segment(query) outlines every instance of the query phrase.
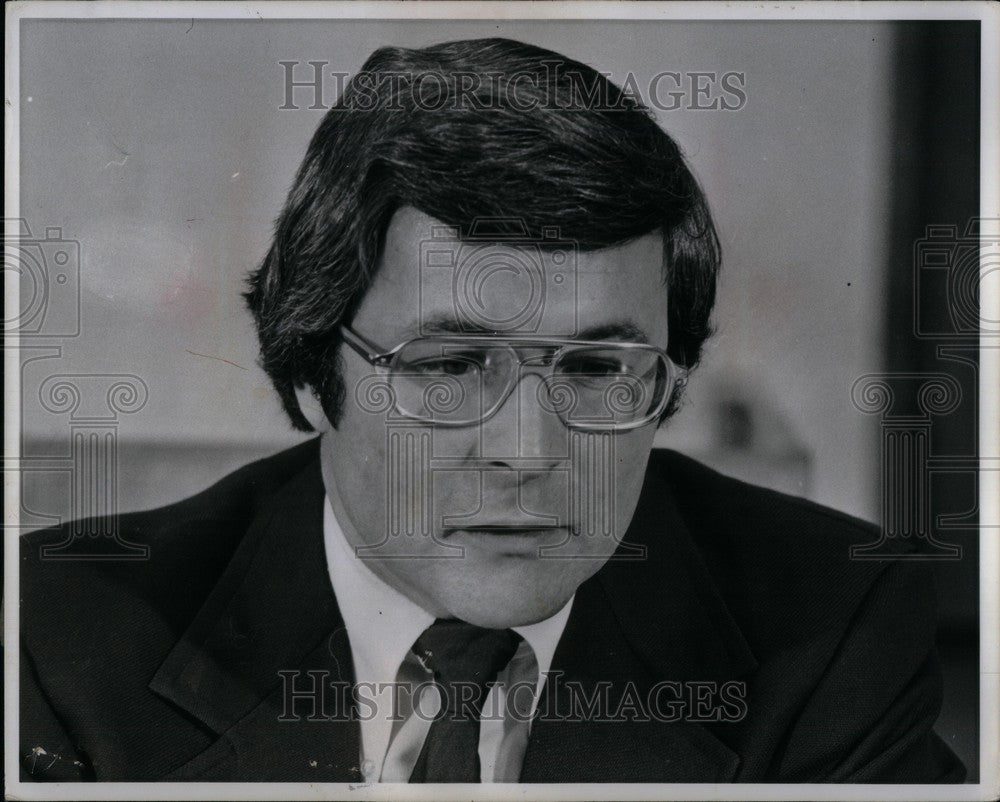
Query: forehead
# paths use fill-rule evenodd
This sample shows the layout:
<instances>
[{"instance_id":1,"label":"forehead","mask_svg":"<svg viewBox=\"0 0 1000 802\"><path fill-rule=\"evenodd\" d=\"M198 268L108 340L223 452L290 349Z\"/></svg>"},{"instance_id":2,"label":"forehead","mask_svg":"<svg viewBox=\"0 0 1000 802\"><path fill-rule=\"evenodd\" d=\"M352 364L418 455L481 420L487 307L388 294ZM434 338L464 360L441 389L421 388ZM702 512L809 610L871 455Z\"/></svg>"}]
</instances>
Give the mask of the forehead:
<instances>
[{"instance_id":1,"label":"forehead","mask_svg":"<svg viewBox=\"0 0 1000 802\"><path fill-rule=\"evenodd\" d=\"M506 237L502 240L461 240L453 229L414 208L405 207L396 212L388 227L375 278L354 319L356 327L386 340L432 333L428 329L452 318L463 330L520 335L579 336L586 331L628 322L642 330L649 341L666 345L667 298L663 275L663 240L657 231L624 244L600 250L580 251L573 242L561 239L557 229L543 230L541 237Z\"/></svg>"}]
</instances>

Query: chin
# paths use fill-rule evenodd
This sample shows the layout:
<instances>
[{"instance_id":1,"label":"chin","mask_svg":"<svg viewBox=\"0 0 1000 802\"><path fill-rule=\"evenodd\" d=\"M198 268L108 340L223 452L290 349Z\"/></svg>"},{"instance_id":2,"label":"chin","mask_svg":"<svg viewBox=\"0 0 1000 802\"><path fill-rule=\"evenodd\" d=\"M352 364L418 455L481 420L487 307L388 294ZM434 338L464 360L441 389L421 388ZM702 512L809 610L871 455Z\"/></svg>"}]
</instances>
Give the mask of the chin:
<instances>
[{"instance_id":1,"label":"chin","mask_svg":"<svg viewBox=\"0 0 1000 802\"><path fill-rule=\"evenodd\" d=\"M557 613L567 602L575 590L575 586L563 592L554 587L547 587L545 593L541 594L526 586L506 586L494 589L484 582L475 595L459 595L446 605L452 616L481 627L491 629L501 629L537 623Z\"/></svg>"},{"instance_id":2,"label":"chin","mask_svg":"<svg viewBox=\"0 0 1000 802\"><path fill-rule=\"evenodd\" d=\"M455 617L474 625L488 629L505 629L513 627L529 625L545 619L556 613L563 605L555 604L542 610L517 608L503 609L492 608L483 610L477 606L455 613Z\"/></svg>"},{"instance_id":3,"label":"chin","mask_svg":"<svg viewBox=\"0 0 1000 802\"><path fill-rule=\"evenodd\" d=\"M607 560L609 554L586 555L589 559L577 554L575 559L539 559L532 554L505 557L473 547L462 560L423 560L426 571L419 580L425 594L425 607L441 617L453 617L484 628L499 629L533 624L551 617L563 608L581 584L597 572Z\"/></svg>"}]
</instances>

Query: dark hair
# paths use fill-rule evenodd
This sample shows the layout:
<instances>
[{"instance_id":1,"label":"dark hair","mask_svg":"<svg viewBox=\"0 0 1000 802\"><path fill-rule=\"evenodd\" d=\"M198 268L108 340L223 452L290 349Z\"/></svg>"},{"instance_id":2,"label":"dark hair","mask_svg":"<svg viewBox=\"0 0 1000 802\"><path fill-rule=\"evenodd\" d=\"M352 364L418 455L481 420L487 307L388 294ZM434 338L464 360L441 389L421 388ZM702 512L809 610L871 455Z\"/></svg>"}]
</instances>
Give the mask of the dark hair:
<instances>
[{"instance_id":1,"label":"dark hair","mask_svg":"<svg viewBox=\"0 0 1000 802\"><path fill-rule=\"evenodd\" d=\"M589 67L546 49L497 38L451 42L421 49L381 48L372 54L316 130L277 223L274 240L260 267L250 277L246 299L258 329L262 362L296 428L312 430L297 403L294 388L311 384L330 421L336 425L345 394L339 364L339 324L349 322L372 280L388 224L396 209L408 205L463 232L475 218L518 218L530 237L551 226L582 250L604 249L658 230L663 231L670 356L679 365L694 367L708 334L720 259L719 244L705 199L675 142L659 127L641 102Z\"/></svg>"}]
</instances>

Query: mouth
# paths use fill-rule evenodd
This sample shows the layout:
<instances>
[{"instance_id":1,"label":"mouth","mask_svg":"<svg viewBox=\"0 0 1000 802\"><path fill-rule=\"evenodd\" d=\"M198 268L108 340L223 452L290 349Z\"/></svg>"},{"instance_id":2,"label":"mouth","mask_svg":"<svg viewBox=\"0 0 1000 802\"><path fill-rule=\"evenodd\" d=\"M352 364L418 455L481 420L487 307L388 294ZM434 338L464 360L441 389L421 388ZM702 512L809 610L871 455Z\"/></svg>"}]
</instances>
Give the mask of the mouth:
<instances>
[{"instance_id":1,"label":"mouth","mask_svg":"<svg viewBox=\"0 0 1000 802\"><path fill-rule=\"evenodd\" d=\"M448 528L445 533L456 533L460 532L505 535L510 534L544 533L558 531L564 531L566 527L557 525L547 526L533 526L522 523L498 523L494 524L485 524Z\"/></svg>"},{"instance_id":2,"label":"mouth","mask_svg":"<svg viewBox=\"0 0 1000 802\"><path fill-rule=\"evenodd\" d=\"M536 551L541 547L559 544L569 537L569 530L564 526L537 527L520 524L491 524L448 529L444 532L445 539L491 551L508 554L522 554Z\"/></svg>"}]
</instances>

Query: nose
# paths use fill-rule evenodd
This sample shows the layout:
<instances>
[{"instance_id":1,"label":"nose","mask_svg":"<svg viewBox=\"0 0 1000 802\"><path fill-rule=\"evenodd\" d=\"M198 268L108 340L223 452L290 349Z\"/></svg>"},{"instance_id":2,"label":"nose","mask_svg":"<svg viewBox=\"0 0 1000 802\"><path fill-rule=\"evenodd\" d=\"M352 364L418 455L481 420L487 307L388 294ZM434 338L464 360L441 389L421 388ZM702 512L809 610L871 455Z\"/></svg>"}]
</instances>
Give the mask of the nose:
<instances>
[{"instance_id":1,"label":"nose","mask_svg":"<svg viewBox=\"0 0 1000 802\"><path fill-rule=\"evenodd\" d=\"M569 458L569 431L554 410L545 406L539 399L544 397L545 389L540 371L522 367L515 385L494 415L480 424L480 457L499 467L534 470L550 470Z\"/></svg>"}]
</instances>

